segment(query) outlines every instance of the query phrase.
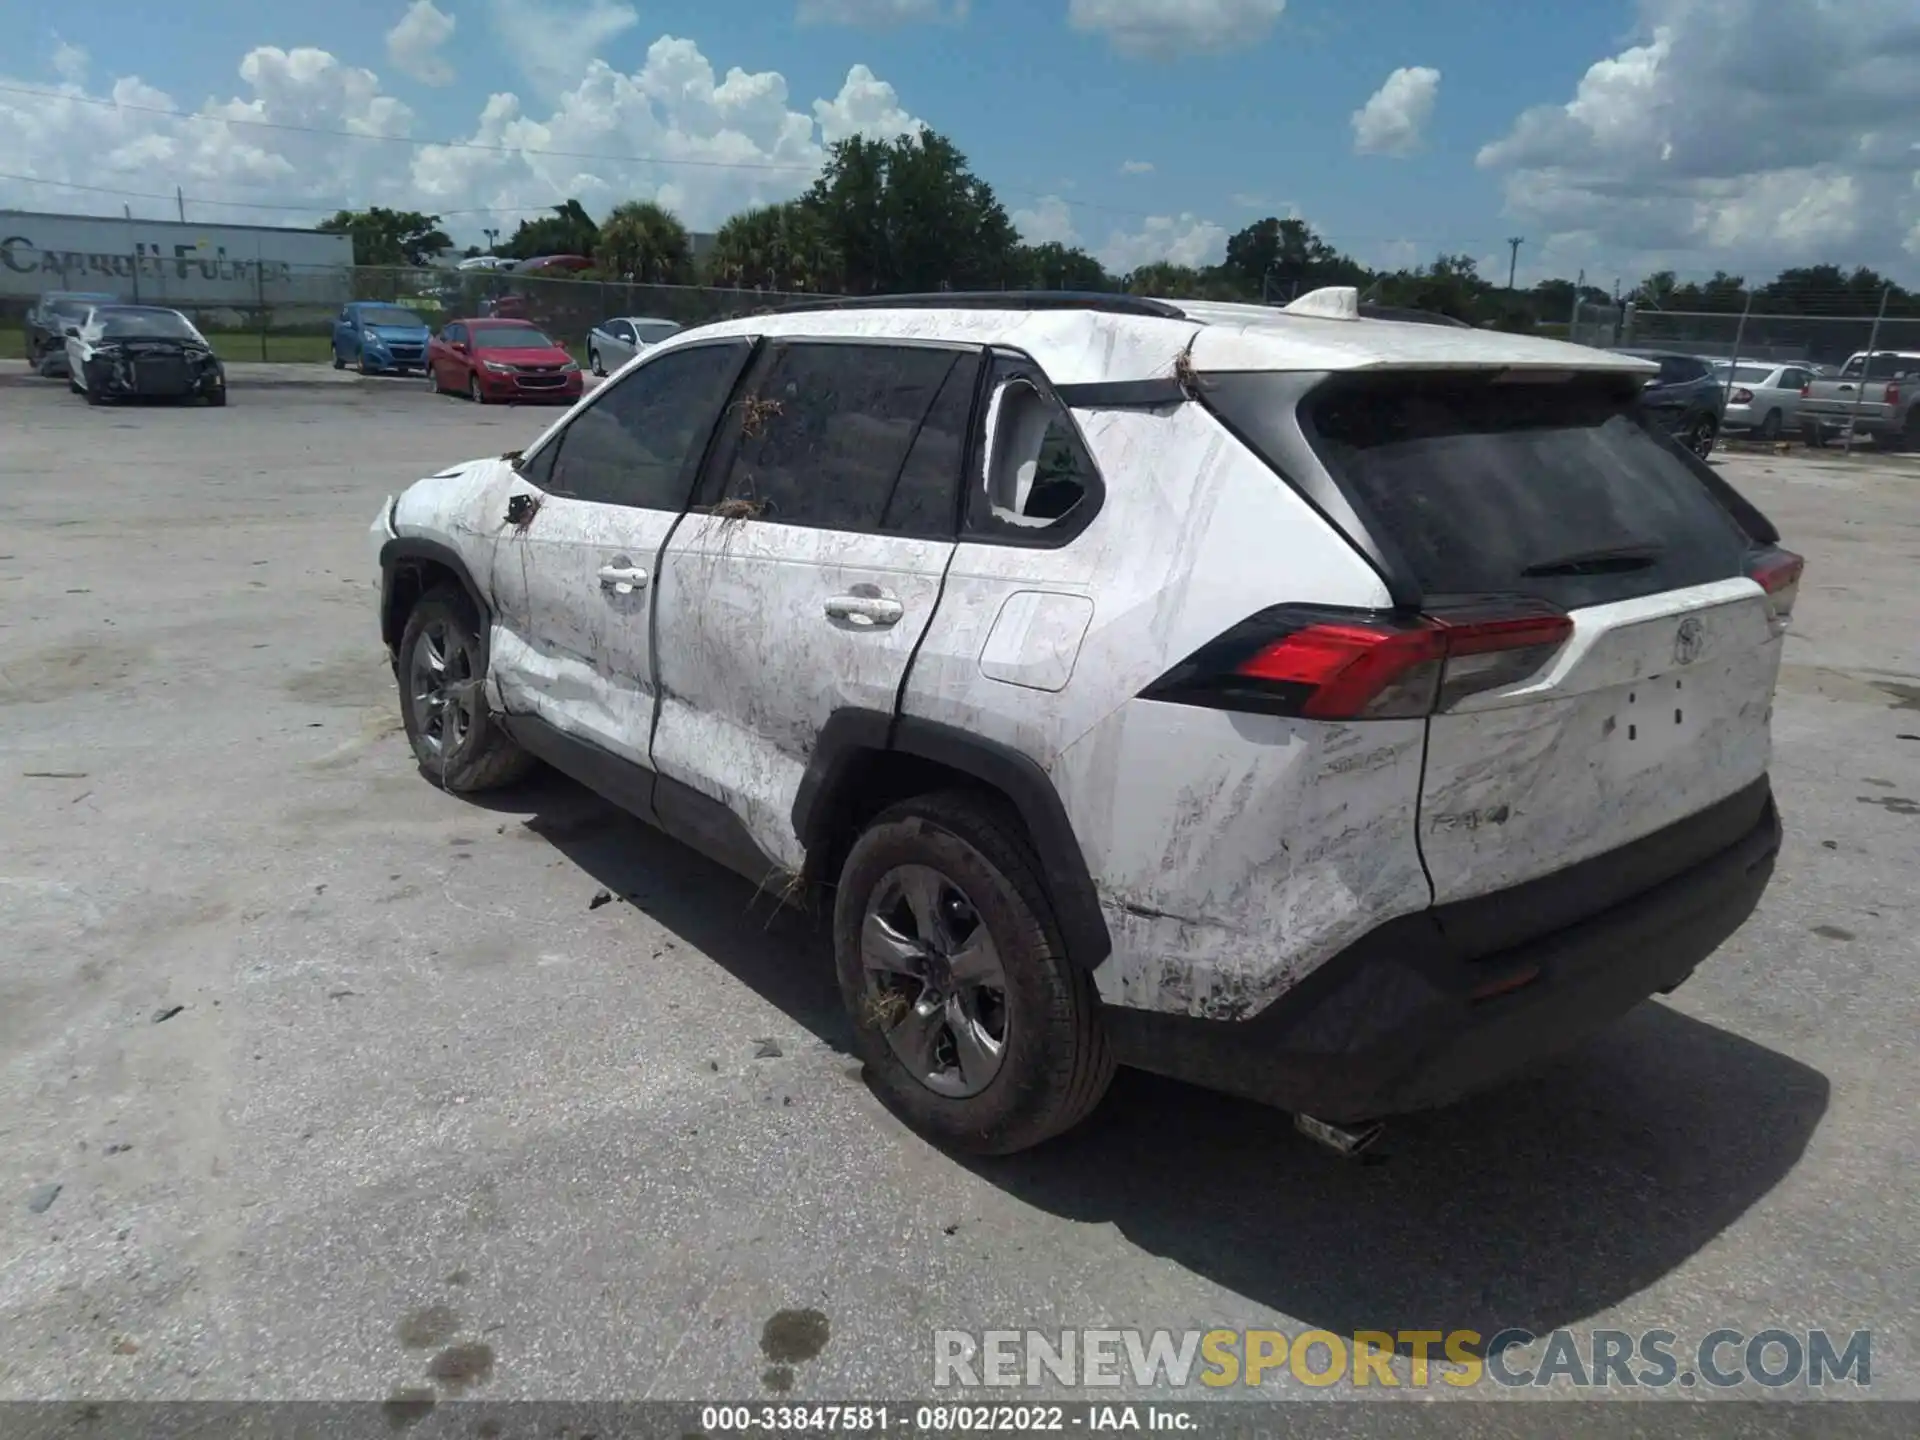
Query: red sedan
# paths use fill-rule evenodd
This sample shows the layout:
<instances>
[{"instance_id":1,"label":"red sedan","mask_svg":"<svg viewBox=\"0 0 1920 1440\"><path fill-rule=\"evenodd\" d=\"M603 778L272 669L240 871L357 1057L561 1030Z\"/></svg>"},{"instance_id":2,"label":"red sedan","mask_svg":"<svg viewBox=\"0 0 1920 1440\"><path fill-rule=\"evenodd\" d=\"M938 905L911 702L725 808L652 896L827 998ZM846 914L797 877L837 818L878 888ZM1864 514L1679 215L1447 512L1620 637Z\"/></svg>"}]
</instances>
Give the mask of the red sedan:
<instances>
[{"instance_id":1,"label":"red sedan","mask_svg":"<svg viewBox=\"0 0 1920 1440\"><path fill-rule=\"evenodd\" d=\"M559 344L530 322L487 318L448 322L431 341L425 358L429 388L439 393L461 394L477 402L576 401L584 393L581 368Z\"/></svg>"}]
</instances>

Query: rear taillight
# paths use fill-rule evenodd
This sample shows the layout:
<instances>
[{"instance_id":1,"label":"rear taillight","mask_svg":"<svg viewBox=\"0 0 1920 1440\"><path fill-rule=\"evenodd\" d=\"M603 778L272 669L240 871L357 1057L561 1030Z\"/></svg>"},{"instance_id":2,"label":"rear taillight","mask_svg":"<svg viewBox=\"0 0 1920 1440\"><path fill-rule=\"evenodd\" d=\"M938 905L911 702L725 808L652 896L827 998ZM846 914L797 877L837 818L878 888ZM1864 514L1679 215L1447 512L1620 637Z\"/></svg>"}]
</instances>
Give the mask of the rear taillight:
<instances>
[{"instance_id":1,"label":"rear taillight","mask_svg":"<svg viewBox=\"0 0 1920 1440\"><path fill-rule=\"evenodd\" d=\"M1280 605L1259 613L1190 656L1144 691L1144 698L1216 708L1329 720L1416 718L1447 709L1468 695L1512 685L1534 673L1573 631L1566 614L1545 608L1446 610L1410 618L1378 612Z\"/></svg>"},{"instance_id":2,"label":"rear taillight","mask_svg":"<svg viewBox=\"0 0 1920 1440\"><path fill-rule=\"evenodd\" d=\"M1900 404L1901 390L1898 383L1888 383L1884 390L1884 403L1890 407L1896 407Z\"/></svg>"},{"instance_id":3,"label":"rear taillight","mask_svg":"<svg viewBox=\"0 0 1920 1440\"><path fill-rule=\"evenodd\" d=\"M1747 404L1753 402L1753 392L1746 388L1738 388L1732 394L1730 398L1733 404Z\"/></svg>"},{"instance_id":4,"label":"rear taillight","mask_svg":"<svg viewBox=\"0 0 1920 1440\"><path fill-rule=\"evenodd\" d=\"M1801 556L1779 548L1770 548L1757 555L1748 572L1767 594L1771 611L1775 618L1784 621L1790 617L1805 563Z\"/></svg>"},{"instance_id":5,"label":"rear taillight","mask_svg":"<svg viewBox=\"0 0 1920 1440\"><path fill-rule=\"evenodd\" d=\"M1802 398L1808 398L1811 393L1811 382L1805 382L1801 388L1799 393Z\"/></svg>"}]
</instances>

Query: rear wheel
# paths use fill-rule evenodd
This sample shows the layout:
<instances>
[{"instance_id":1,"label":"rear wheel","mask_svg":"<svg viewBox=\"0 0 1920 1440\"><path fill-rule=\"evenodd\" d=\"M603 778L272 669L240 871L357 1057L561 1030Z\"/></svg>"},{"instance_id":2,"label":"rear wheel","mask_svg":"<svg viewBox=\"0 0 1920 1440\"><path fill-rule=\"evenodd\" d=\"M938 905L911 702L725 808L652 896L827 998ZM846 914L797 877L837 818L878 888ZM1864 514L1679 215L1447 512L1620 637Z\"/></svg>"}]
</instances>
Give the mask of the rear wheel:
<instances>
[{"instance_id":1,"label":"rear wheel","mask_svg":"<svg viewBox=\"0 0 1920 1440\"><path fill-rule=\"evenodd\" d=\"M604 376L605 373L598 350L594 347L590 347L588 356L589 362L589 369L594 376Z\"/></svg>"},{"instance_id":2,"label":"rear wheel","mask_svg":"<svg viewBox=\"0 0 1920 1440\"><path fill-rule=\"evenodd\" d=\"M1760 425L1758 432L1761 439L1769 441L1777 440L1782 430L1783 424L1781 412L1777 409L1770 409Z\"/></svg>"},{"instance_id":3,"label":"rear wheel","mask_svg":"<svg viewBox=\"0 0 1920 1440\"><path fill-rule=\"evenodd\" d=\"M396 665L404 727L421 772L431 782L453 793L467 793L499 787L521 777L533 763L488 712L483 694L487 663L484 630L465 592L449 585L428 592L412 609L403 630Z\"/></svg>"},{"instance_id":4,"label":"rear wheel","mask_svg":"<svg viewBox=\"0 0 1920 1440\"><path fill-rule=\"evenodd\" d=\"M332 365L335 370L343 370L345 367L345 360L341 357L337 345L332 348Z\"/></svg>"},{"instance_id":5,"label":"rear wheel","mask_svg":"<svg viewBox=\"0 0 1920 1440\"><path fill-rule=\"evenodd\" d=\"M1091 977L1065 954L1031 851L1011 812L993 799L957 792L910 799L876 817L856 840L841 872L834 913L836 967L844 1002L853 1016L856 1047L881 1095L912 1127L939 1143L979 1153L1004 1154L1034 1146L1084 1120L1103 1096L1114 1070Z\"/></svg>"},{"instance_id":6,"label":"rear wheel","mask_svg":"<svg viewBox=\"0 0 1920 1440\"><path fill-rule=\"evenodd\" d=\"M1702 459L1708 458L1712 453L1717 437L1717 424L1711 415L1701 414L1690 423L1685 433L1685 445Z\"/></svg>"}]
</instances>

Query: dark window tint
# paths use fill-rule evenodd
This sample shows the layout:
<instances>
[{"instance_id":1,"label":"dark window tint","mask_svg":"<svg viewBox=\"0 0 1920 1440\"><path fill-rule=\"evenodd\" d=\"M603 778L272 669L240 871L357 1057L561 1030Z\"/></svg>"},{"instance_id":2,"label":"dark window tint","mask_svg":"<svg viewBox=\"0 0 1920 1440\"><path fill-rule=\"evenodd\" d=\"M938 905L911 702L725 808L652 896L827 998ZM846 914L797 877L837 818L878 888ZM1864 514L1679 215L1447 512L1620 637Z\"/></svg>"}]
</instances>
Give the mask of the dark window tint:
<instances>
[{"instance_id":1,"label":"dark window tint","mask_svg":"<svg viewBox=\"0 0 1920 1440\"><path fill-rule=\"evenodd\" d=\"M1078 532L1098 504L1100 479L1067 409L1058 400L1042 373L1023 357L996 355L984 419L975 448L976 461L969 466L966 526L969 536L1012 543L1053 544Z\"/></svg>"},{"instance_id":2,"label":"dark window tint","mask_svg":"<svg viewBox=\"0 0 1920 1440\"><path fill-rule=\"evenodd\" d=\"M1681 384L1697 380L1710 373L1704 361L1678 356L1663 356L1659 360L1660 369L1658 379L1661 384Z\"/></svg>"},{"instance_id":3,"label":"dark window tint","mask_svg":"<svg viewBox=\"0 0 1920 1440\"><path fill-rule=\"evenodd\" d=\"M455 324L446 326L442 333L441 337L444 342L450 345L465 342L465 326Z\"/></svg>"},{"instance_id":4,"label":"dark window tint","mask_svg":"<svg viewBox=\"0 0 1920 1440\"><path fill-rule=\"evenodd\" d=\"M795 342L771 344L736 398L726 422L730 456L721 502L738 502L743 514L777 523L853 531L878 531L895 483L924 419L959 357L957 351L933 347Z\"/></svg>"},{"instance_id":5,"label":"dark window tint","mask_svg":"<svg viewBox=\"0 0 1920 1440\"><path fill-rule=\"evenodd\" d=\"M601 503L678 511L685 506L695 467L738 366L742 345L699 346L665 355L615 381L574 417L560 436L547 488L555 495Z\"/></svg>"},{"instance_id":6,"label":"dark window tint","mask_svg":"<svg viewBox=\"0 0 1920 1440\"><path fill-rule=\"evenodd\" d=\"M884 512L881 528L887 532L923 538L948 539L955 535L958 493L974 398L978 385L981 358L971 354L958 357L920 426Z\"/></svg>"},{"instance_id":7,"label":"dark window tint","mask_svg":"<svg viewBox=\"0 0 1920 1440\"><path fill-rule=\"evenodd\" d=\"M1632 387L1603 379L1556 384L1503 384L1490 377L1429 374L1336 377L1317 388L1301 405L1303 429L1331 476L1383 540L1399 552L1426 595L1528 593L1570 607L1603 603L1729 578L1743 573L1748 540L1675 448L1650 434L1634 415ZM1228 411L1259 402L1259 376L1250 384L1220 385L1213 400L1241 434L1257 430Z\"/></svg>"}]
</instances>

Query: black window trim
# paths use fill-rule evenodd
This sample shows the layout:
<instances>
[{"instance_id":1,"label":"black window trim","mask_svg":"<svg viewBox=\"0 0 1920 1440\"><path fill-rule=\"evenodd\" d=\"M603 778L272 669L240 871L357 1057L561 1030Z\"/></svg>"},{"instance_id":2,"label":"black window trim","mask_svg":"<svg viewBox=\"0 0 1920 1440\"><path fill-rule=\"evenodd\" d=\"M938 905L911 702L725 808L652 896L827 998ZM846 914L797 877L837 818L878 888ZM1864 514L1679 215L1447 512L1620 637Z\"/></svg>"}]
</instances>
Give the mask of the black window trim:
<instances>
[{"instance_id":1,"label":"black window trim","mask_svg":"<svg viewBox=\"0 0 1920 1440\"><path fill-rule=\"evenodd\" d=\"M1101 467L1073 408L1037 359L1019 347L997 344L984 347L986 354L980 375L959 490L958 538L962 545L990 545L1018 549L1062 549L1085 533L1104 508L1107 491ZM970 524L972 486L985 481L985 467L990 458L985 453L985 422L991 403L998 361L1005 359L1028 367L1038 392L1057 406L1091 471L1084 500L1058 521L1048 526L997 532L977 530Z\"/></svg>"},{"instance_id":2,"label":"black window trim","mask_svg":"<svg viewBox=\"0 0 1920 1440\"><path fill-rule=\"evenodd\" d=\"M578 499L570 496L557 496L526 473L529 466L546 461L548 476L569 431L582 415L618 386L630 383L648 367L696 349L725 348L737 350L736 368L727 382L723 402L707 423L705 435L691 451L682 468L686 486L679 510L659 513L687 514L712 458L721 418L731 407L743 377L761 347L761 337L748 335L724 335L701 338L667 349L648 352L632 370L598 387L512 463L517 474L547 498ZM655 509L604 500L586 500L579 503L606 505L622 509Z\"/></svg>"},{"instance_id":3,"label":"black window trim","mask_svg":"<svg viewBox=\"0 0 1920 1440\"><path fill-rule=\"evenodd\" d=\"M974 356L979 363L975 396L963 441L961 472L954 491L956 513L954 534L940 537L915 536L876 527L870 530L840 531L773 518L743 522L891 538L943 541L950 543L963 538L958 529L965 502L966 460L982 417L979 388L990 369L991 347L972 342L916 337L792 333L756 336L752 355L736 375L721 415L728 414L760 358L777 347L812 346L870 347L951 351L956 357ZM724 426L716 423L708 436L707 451L686 508L687 513L706 512L721 500L733 453L722 442ZM917 425L891 484L881 513L883 520L920 431Z\"/></svg>"}]
</instances>

